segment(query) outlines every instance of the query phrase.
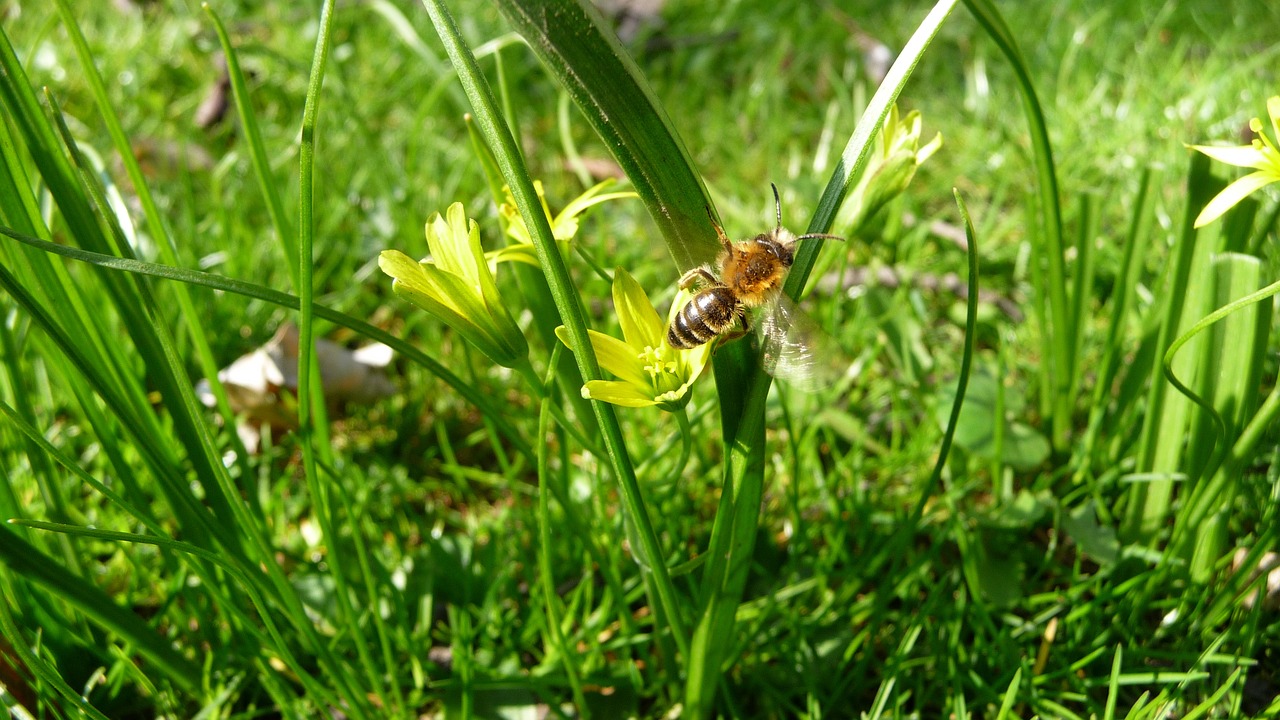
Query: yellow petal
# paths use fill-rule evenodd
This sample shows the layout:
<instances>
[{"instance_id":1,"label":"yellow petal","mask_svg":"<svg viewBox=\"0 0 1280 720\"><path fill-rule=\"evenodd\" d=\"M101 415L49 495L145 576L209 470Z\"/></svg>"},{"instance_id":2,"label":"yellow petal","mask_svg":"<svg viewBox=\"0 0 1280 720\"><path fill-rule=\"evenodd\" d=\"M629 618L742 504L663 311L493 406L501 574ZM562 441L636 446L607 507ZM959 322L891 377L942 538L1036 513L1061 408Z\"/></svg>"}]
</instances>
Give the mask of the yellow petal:
<instances>
[{"instance_id":1,"label":"yellow petal","mask_svg":"<svg viewBox=\"0 0 1280 720\"><path fill-rule=\"evenodd\" d=\"M1270 173L1259 171L1242 177L1229 185L1211 200L1204 208L1195 220L1194 227L1199 228L1217 219L1253 192L1270 183L1280 181L1280 179Z\"/></svg>"},{"instance_id":2,"label":"yellow petal","mask_svg":"<svg viewBox=\"0 0 1280 720\"><path fill-rule=\"evenodd\" d=\"M663 340L664 326L647 295L637 282L623 268L616 268L613 285L613 296L615 308L622 331L627 343L639 352L646 347L659 347Z\"/></svg>"},{"instance_id":3,"label":"yellow petal","mask_svg":"<svg viewBox=\"0 0 1280 720\"><path fill-rule=\"evenodd\" d=\"M636 350L616 338L588 329L589 340L600 366L623 381L640 388L647 388L651 384ZM567 330L562 325L556 328L557 337L568 347L573 350Z\"/></svg>"},{"instance_id":4,"label":"yellow petal","mask_svg":"<svg viewBox=\"0 0 1280 720\"><path fill-rule=\"evenodd\" d=\"M587 382L582 389L583 397L626 407L649 407L658 403L655 399L646 395L633 385L623 382L598 380Z\"/></svg>"},{"instance_id":5,"label":"yellow petal","mask_svg":"<svg viewBox=\"0 0 1280 720\"><path fill-rule=\"evenodd\" d=\"M1226 147L1216 146L1190 145L1191 148L1208 156L1213 159L1223 163L1241 167L1257 167L1264 159L1260 151L1252 145Z\"/></svg>"}]
</instances>

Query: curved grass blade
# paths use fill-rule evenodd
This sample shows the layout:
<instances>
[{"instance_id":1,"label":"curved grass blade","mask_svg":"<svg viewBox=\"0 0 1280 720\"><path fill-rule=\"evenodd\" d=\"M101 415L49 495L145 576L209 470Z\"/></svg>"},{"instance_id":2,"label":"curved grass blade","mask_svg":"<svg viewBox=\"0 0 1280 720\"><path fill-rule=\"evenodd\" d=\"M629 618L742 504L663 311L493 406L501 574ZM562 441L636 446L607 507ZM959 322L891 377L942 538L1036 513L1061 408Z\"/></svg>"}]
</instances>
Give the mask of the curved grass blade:
<instances>
[{"instance_id":1,"label":"curved grass blade","mask_svg":"<svg viewBox=\"0 0 1280 720\"><path fill-rule=\"evenodd\" d=\"M918 527L928 500L941 481L942 472L952 446L970 378L976 338L979 291L979 259L976 235L966 206L958 190L953 190L958 209L961 216L967 241L968 255L968 273L965 338L955 398L939 449L937 461L907 524L908 529Z\"/></svg>"},{"instance_id":2,"label":"curved grass blade","mask_svg":"<svg viewBox=\"0 0 1280 720\"><path fill-rule=\"evenodd\" d=\"M300 306L299 299L293 295L258 285L207 273L96 253L45 241L18 233L8 228L0 227L0 234L43 251L102 267L202 286L267 302L296 311ZM323 305L313 304L316 316L391 347L397 352L421 366L453 388L465 399L491 418L512 444L532 462L534 458L533 450L518 432L505 420L505 414L485 396L442 365L402 339L365 322Z\"/></svg>"}]
</instances>

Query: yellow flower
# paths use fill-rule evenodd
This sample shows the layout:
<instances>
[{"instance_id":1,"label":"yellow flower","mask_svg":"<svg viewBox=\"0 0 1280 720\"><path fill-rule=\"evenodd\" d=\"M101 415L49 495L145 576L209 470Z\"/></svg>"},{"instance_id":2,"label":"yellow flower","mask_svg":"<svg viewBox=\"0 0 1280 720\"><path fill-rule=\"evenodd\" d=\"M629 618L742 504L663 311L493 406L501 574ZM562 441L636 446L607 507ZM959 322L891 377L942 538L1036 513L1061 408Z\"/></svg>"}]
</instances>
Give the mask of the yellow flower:
<instances>
[{"instance_id":1,"label":"yellow flower","mask_svg":"<svg viewBox=\"0 0 1280 720\"><path fill-rule=\"evenodd\" d=\"M1200 228L1217 219L1253 192L1271 183L1280 182L1280 151L1277 146L1263 131L1262 121L1258 118L1252 118L1249 129L1257 136L1249 146L1220 147L1196 145L1188 146L1215 160L1240 167L1254 168L1255 172L1243 176L1226 187L1205 206L1194 223L1194 228ZM1267 100L1267 108L1273 131L1280 142L1280 96L1273 96Z\"/></svg>"},{"instance_id":2,"label":"yellow flower","mask_svg":"<svg viewBox=\"0 0 1280 720\"><path fill-rule=\"evenodd\" d=\"M466 216L463 204L454 202L447 210L445 218L435 213L426 223L426 236L431 255L419 263L397 250L382 251L379 260L379 268L394 279L393 288L395 293L442 320L497 364L513 368L527 361L528 347L525 338L502 302L480 241L477 223Z\"/></svg>"},{"instance_id":3,"label":"yellow flower","mask_svg":"<svg viewBox=\"0 0 1280 720\"><path fill-rule=\"evenodd\" d=\"M601 367L619 379L588 381L581 390L584 397L627 407L644 407L656 405L667 411L679 410L687 403L690 388L705 366L710 356L711 342L690 350L677 350L665 343L666 328L645 292L625 270L618 268L614 273L613 298L624 340L589 330L590 341ZM673 316L692 295L687 291L681 291L673 303ZM562 342L572 350L566 330L562 325L556 332Z\"/></svg>"},{"instance_id":4,"label":"yellow flower","mask_svg":"<svg viewBox=\"0 0 1280 720\"><path fill-rule=\"evenodd\" d=\"M891 108L877 137L876 150L869 160L856 187L851 192L836 224L842 227L852 227L854 235L886 204L906 190L918 168L942 146L941 134L935 134L932 140L921 146L922 116L918 111L910 111L905 118L900 118L896 104Z\"/></svg>"},{"instance_id":5,"label":"yellow flower","mask_svg":"<svg viewBox=\"0 0 1280 720\"><path fill-rule=\"evenodd\" d=\"M568 204L557 214L553 216L545 197L542 182L535 181L534 186L555 238L562 247L575 236L579 228L579 217L592 207L609 200L639 197L631 191L608 193L602 192L615 182L611 179L606 179L587 190ZM500 213L506 221L507 235L516 242L490 254L490 259L495 262L512 261L523 262L537 266L538 262L531 236L514 202L509 189L504 187L506 201L499 208Z\"/></svg>"}]
</instances>

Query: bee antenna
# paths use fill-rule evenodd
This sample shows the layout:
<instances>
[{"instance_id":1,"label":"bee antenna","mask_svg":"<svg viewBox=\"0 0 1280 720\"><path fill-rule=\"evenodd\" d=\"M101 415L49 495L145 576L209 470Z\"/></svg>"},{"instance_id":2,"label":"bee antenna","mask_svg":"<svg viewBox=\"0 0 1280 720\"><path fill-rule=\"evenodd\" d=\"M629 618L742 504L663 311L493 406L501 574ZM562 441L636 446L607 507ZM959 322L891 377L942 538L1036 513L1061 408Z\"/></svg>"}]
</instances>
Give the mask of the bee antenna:
<instances>
[{"instance_id":1,"label":"bee antenna","mask_svg":"<svg viewBox=\"0 0 1280 720\"><path fill-rule=\"evenodd\" d=\"M771 186L775 199L775 203L777 222L777 228L781 228L782 223L781 220L781 212L779 192L775 184L771 182Z\"/></svg>"},{"instance_id":2,"label":"bee antenna","mask_svg":"<svg viewBox=\"0 0 1280 720\"><path fill-rule=\"evenodd\" d=\"M843 237L831 234L821 233L812 233L803 235L796 238L797 240L812 239L826 239L833 240L843 241L847 240Z\"/></svg>"}]
</instances>

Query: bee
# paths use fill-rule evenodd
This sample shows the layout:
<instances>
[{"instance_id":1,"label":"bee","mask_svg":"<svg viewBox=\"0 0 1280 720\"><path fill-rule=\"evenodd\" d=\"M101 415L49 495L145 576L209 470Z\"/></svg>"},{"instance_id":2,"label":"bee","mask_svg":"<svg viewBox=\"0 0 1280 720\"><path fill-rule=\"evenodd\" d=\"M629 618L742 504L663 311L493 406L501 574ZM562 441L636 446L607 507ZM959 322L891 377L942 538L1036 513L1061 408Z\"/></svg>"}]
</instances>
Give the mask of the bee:
<instances>
[{"instance_id":1,"label":"bee","mask_svg":"<svg viewBox=\"0 0 1280 720\"><path fill-rule=\"evenodd\" d=\"M676 314L668 330L667 343L675 349L692 349L720 337L732 340L748 332L747 309L762 308L759 330L762 336L768 370L790 357L809 353L804 343L788 336L797 322L811 326L781 292L784 280L793 262L796 243L804 239L844 239L834 235L815 233L796 236L782 226L780 199L776 185L771 185L775 199L777 223L773 230L740 242L732 242L718 223L711 219L723 250L714 265L698 267L687 272L680 278L679 287L686 290L702 287ZM734 331L740 323L742 330Z\"/></svg>"}]
</instances>

